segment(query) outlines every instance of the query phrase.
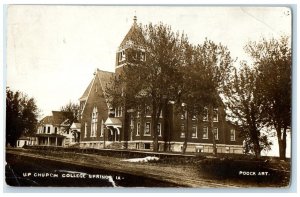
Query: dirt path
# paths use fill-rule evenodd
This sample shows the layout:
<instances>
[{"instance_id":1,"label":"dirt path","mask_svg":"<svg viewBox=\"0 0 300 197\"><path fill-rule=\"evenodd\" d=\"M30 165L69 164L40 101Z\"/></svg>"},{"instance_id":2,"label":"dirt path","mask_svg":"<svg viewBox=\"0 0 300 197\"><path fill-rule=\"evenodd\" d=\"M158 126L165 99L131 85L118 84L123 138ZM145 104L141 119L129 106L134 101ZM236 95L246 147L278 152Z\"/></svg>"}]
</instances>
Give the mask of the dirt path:
<instances>
[{"instance_id":1,"label":"dirt path","mask_svg":"<svg viewBox=\"0 0 300 197\"><path fill-rule=\"evenodd\" d=\"M199 173L192 165L177 165L177 166L158 163L133 163L122 161L124 159L120 158L110 157L97 155L77 153L66 153L68 152L60 153L47 153L40 151L33 151L35 152L20 150L7 150L7 153L18 155L43 159L72 164L105 170L123 173L127 174L131 174L144 177L153 178L158 180L167 181L179 185L183 187L204 188L224 188L227 187L234 188L238 187L221 181L215 180L209 180L200 178Z\"/></svg>"}]
</instances>

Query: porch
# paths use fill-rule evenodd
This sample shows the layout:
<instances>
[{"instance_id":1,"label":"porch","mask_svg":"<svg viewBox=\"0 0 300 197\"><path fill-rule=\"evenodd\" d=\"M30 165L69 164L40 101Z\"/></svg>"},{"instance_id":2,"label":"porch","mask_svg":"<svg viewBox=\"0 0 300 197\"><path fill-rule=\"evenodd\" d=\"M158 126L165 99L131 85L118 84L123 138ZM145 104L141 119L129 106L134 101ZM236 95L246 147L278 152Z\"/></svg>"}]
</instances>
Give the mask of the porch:
<instances>
[{"instance_id":1,"label":"porch","mask_svg":"<svg viewBox=\"0 0 300 197\"><path fill-rule=\"evenodd\" d=\"M64 144L64 140L65 136L57 134L38 134L36 135L37 139L37 145L42 146L63 146Z\"/></svg>"}]
</instances>

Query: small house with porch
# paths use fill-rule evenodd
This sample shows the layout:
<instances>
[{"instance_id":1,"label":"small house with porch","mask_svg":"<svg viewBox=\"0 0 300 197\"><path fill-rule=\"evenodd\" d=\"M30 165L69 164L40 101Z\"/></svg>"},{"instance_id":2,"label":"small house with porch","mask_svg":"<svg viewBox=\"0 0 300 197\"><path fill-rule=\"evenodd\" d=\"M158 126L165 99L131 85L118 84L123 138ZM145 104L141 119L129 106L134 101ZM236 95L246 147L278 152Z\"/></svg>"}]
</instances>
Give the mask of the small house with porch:
<instances>
[{"instance_id":1,"label":"small house with porch","mask_svg":"<svg viewBox=\"0 0 300 197\"><path fill-rule=\"evenodd\" d=\"M71 112L53 111L52 112L52 116L47 116L43 118L40 122L37 133L35 134L36 140L36 144L34 145L45 146L58 146L62 147L69 146L74 142L75 142L74 136L71 131L71 127L73 122L73 115Z\"/></svg>"}]
</instances>

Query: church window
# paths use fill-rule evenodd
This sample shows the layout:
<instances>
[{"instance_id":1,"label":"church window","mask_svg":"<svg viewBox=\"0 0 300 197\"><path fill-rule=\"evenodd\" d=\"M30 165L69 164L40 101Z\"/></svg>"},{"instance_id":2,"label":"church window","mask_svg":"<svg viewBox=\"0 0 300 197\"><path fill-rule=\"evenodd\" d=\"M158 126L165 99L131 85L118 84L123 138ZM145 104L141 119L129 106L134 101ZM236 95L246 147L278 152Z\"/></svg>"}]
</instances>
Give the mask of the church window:
<instances>
[{"instance_id":1,"label":"church window","mask_svg":"<svg viewBox=\"0 0 300 197\"><path fill-rule=\"evenodd\" d=\"M150 136L151 135L150 130L150 122L147 122L145 125L145 129L144 133L145 137L146 135Z\"/></svg>"},{"instance_id":2,"label":"church window","mask_svg":"<svg viewBox=\"0 0 300 197\"><path fill-rule=\"evenodd\" d=\"M101 128L100 135L102 138L104 131L104 123L103 118L101 122Z\"/></svg>"},{"instance_id":3,"label":"church window","mask_svg":"<svg viewBox=\"0 0 300 197\"><path fill-rule=\"evenodd\" d=\"M203 127L203 133L202 138L204 139L208 139L208 127Z\"/></svg>"},{"instance_id":4,"label":"church window","mask_svg":"<svg viewBox=\"0 0 300 197\"><path fill-rule=\"evenodd\" d=\"M197 138L197 127L195 124L192 128L192 138Z\"/></svg>"},{"instance_id":5,"label":"church window","mask_svg":"<svg viewBox=\"0 0 300 197\"><path fill-rule=\"evenodd\" d=\"M145 52L141 52L140 56L140 60L143 61L145 61Z\"/></svg>"},{"instance_id":6,"label":"church window","mask_svg":"<svg viewBox=\"0 0 300 197\"><path fill-rule=\"evenodd\" d=\"M204 108L203 115L203 121L208 121L208 109L206 108Z\"/></svg>"},{"instance_id":7,"label":"church window","mask_svg":"<svg viewBox=\"0 0 300 197\"><path fill-rule=\"evenodd\" d=\"M93 110L92 115L91 130L91 137L96 137L97 127L98 118L98 114L97 107L94 107Z\"/></svg>"},{"instance_id":8,"label":"church window","mask_svg":"<svg viewBox=\"0 0 300 197\"><path fill-rule=\"evenodd\" d=\"M122 50L121 53L121 61L124 61L126 58L125 54L125 50Z\"/></svg>"},{"instance_id":9,"label":"church window","mask_svg":"<svg viewBox=\"0 0 300 197\"><path fill-rule=\"evenodd\" d=\"M216 109L213 109L213 122L218 122L218 108L214 108Z\"/></svg>"},{"instance_id":10,"label":"church window","mask_svg":"<svg viewBox=\"0 0 300 197\"><path fill-rule=\"evenodd\" d=\"M137 123L137 129L136 136L139 136L140 134L140 123Z\"/></svg>"},{"instance_id":11,"label":"church window","mask_svg":"<svg viewBox=\"0 0 300 197\"><path fill-rule=\"evenodd\" d=\"M161 124L159 123L158 122L157 129L158 136L162 136L161 131Z\"/></svg>"},{"instance_id":12,"label":"church window","mask_svg":"<svg viewBox=\"0 0 300 197\"><path fill-rule=\"evenodd\" d=\"M213 131L215 139L215 140L219 140L218 132L218 128L214 128Z\"/></svg>"},{"instance_id":13,"label":"church window","mask_svg":"<svg viewBox=\"0 0 300 197\"><path fill-rule=\"evenodd\" d=\"M150 106L146 106L145 111L146 117L151 117L151 115Z\"/></svg>"},{"instance_id":14,"label":"church window","mask_svg":"<svg viewBox=\"0 0 300 197\"><path fill-rule=\"evenodd\" d=\"M185 127L183 123L181 126L181 128L180 137L183 138L185 138Z\"/></svg>"},{"instance_id":15,"label":"church window","mask_svg":"<svg viewBox=\"0 0 300 197\"><path fill-rule=\"evenodd\" d=\"M87 123L85 122L84 134L84 138L88 137L87 136Z\"/></svg>"},{"instance_id":16,"label":"church window","mask_svg":"<svg viewBox=\"0 0 300 197\"><path fill-rule=\"evenodd\" d=\"M235 141L235 131L236 130L232 129L230 131L230 141Z\"/></svg>"}]
</instances>

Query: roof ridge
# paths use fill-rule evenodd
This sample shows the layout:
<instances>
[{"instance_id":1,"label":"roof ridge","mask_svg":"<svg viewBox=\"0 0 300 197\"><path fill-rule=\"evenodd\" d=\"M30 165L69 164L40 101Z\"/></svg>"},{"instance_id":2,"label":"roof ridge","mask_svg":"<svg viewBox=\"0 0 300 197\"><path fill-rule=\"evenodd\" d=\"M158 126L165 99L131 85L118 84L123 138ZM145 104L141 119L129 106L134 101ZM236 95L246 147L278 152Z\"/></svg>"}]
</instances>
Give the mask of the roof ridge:
<instances>
[{"instance_id":1,"label":"roof ridge","mask_svg":"<svg viewBox=\"0 0 300 197\"><path fill-rule=\"evenodd\" d=\"M99 72L103 72L112 73L116 73L114 72L102 70L98 68L97 69L96 71Z\"/></svg>"}]
</instances>

